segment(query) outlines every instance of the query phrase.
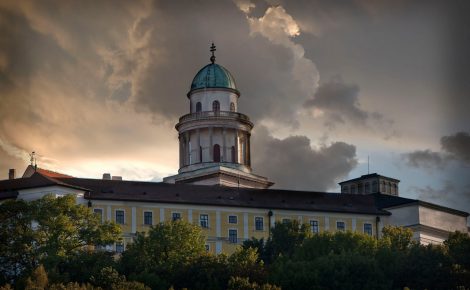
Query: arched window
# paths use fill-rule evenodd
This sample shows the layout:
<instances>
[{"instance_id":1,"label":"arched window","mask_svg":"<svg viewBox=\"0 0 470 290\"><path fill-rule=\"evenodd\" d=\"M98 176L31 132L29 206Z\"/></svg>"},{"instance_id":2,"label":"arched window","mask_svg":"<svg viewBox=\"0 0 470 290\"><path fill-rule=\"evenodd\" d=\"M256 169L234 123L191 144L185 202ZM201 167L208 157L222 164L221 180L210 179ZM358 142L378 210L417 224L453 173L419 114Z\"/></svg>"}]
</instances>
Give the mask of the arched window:
<instances>
[{"instance_id":1,"label":"arched window","mask_svg":"<svg viewBox=\"0 0 470 290\"><path fill-rule=\"evenodd\" d=\"M215 162L219 162L221 161L220 146L221 145L215 144L213 147L213 161Z\"/></svg>"},{"instance_id":2,"label":"arched window","mask_svg":"<svg viewBox=\"0 0 470 290\"><path fill-rule=\"evenodd\" d=\"M220 110L220 105L219 101L215 101L212 103L212 107L214 112L219 112Z\"/></svg>"},{"instance_id":3,"label":"arched window","mask_svg":"<svg viewBox=\"0 0 470 290\"><path fill-rule=\"evenodd\" d=\"M203 161L202 156L202 146L200 146L199 149L199 162L202 162Z\"/></svg>"},{"instance_id":4,"label":"arched window","mask_svg":"<svg viewBox=\"0 0 470 290\"><path fill-rule=\"evenodd\" d=\"M378 192L378 186L377 181L374 180L372 183L372 193L374 193Z\"/></svg>"},{"instance_id":5,"label":"arched window","mask_svg":"<svg viewBox=\"0 0 470 290\"><path fill-rule=\"evenodd\" d=\"M231 149L231 162L235 163L236 161L236 157L235 159L236 155L235 146L232 146Z\"/></svg>"},{"instance_id":6,"label":"arched window","mask_svg":"<svg viewBox=\"0 0 470 290\"><path fill-rule=\"evenodd\" d=\"M230 104L230 110L231 112L235 112L235 105L232 101Z\"/></svg>"},{"instance_id":7,"label":"arched window","mask_svg":"<svg viewBox=\"0 0 470 290\"><path fill-rule=\"evenodd\" d=\"M370 193L370 186L369 182L366 182L365 185L365 192L366 194Z\"/></svg>"},{"instance_id":8,"label":"arched window","mask_svg":"<svg viewBox=\"0 0 470 290\"><path fill-rule=\"evenodd\" d=\"M202 110L202 106L201 102L197 102L196 105L196 112L201 112Z\"/></svg>"}]
</instances>

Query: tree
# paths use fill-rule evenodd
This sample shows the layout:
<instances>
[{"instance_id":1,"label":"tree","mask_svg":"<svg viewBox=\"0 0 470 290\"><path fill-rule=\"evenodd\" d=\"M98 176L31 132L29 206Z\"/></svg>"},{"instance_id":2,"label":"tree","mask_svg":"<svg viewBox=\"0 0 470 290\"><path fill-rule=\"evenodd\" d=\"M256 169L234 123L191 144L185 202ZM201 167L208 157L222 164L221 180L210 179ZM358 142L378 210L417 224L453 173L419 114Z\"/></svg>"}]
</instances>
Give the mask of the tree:
<instances>
[{"instance_id":1,"label":"tree","mask_svg":"<svg viewBox=\"0 0 470 290\"><path fill-rule=\"evenodd\" d=\"M13 283L21 276L26 276L41 263L49 273L49 280L56 281L56 277L60 277L59 264L72 255L83 250L87 245L105 245L119 240L121 233L120 227L112 222L101 223L100 219L85 206L76 204L75 196L71 195L56 198L52 195L47 195L42 198L31 202L20 201L8 201L0 205L0 244L1 255L0 266L1 282L9 282Z\"/></svg>"},{"instance_id":2,"label":"tree","mask_svg":"<svg viewBox=\"0 0 470 290\"><path fill-rule=\"evenodd\" d=\"M397 226L392 226L388 225L390 226L385 226L382 231L383 235L382 239L386 241L389 241L390 243L391 248L397 250L402 250L402 251L409 247L412 243L412 237L413 233L410 229Z\"/></svg>"},{"instance_id":3,"label":"tree","mask_svg":"<svg viewBox=\"0 0 470 290\"><path fill-rule=\"evenodd\" d=\"M457 286L463 286L470 287L470 237L468 234L457 231L453 233L451 233L446 241L444 241L444 245L447 255L449 256L453 278Z\"/></svg>"},{"instance_id":4,"label":"tree","mask_svg":"<svg viewBox=\"0 0 470 290\"><path fill-rule=\"evenodd\" d=\"M150 228L149 233L138 233L135 240L122 255L120 262L120 267L123 273L135 280L143 282L154 289L168 289L170 285L175 285L175 279L183 269L189 265L190 261L205 254L205 241L202 235L201 228L183 221L161 223Z\"/></svg>"}]
</instances>

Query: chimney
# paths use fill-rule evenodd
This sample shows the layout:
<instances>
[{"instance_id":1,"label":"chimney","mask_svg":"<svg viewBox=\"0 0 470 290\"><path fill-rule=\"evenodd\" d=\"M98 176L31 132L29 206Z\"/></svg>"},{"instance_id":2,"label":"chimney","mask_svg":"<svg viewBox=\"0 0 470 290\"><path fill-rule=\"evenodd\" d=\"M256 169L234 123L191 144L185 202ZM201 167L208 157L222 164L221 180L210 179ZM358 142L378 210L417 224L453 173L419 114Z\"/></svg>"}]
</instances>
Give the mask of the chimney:
<instances>
[{"instance_id":1,"label":"chimney","mask_svg":"<svg viewBox=\"0 0 470 290\"><path fill-rule=\"evenodd\" d=\"M15 179L16 178L15 173L15 169L9 169L9 175L8 175L10 180L13 179Z\"/></svg>"},{"instance_id":2,"label":"chimney","mask_svg":"<svg viewBox=\"0 0 470 290\"><path fill-rule=\"evenodd\" d=\"M122 176L112 176L112 180L118 180L122 181Z\"/></svg>"},{"instance_id":3,"label":"chimney","mask_svg":"<svg viewBox=\"0 0 470 290\"><path fill-rule=\"evenodd\" d=\"M111 180L111 174L109 173L104 173L103 176L103 178L101 179L106 180Z\"/></svg>"}]
</instances>

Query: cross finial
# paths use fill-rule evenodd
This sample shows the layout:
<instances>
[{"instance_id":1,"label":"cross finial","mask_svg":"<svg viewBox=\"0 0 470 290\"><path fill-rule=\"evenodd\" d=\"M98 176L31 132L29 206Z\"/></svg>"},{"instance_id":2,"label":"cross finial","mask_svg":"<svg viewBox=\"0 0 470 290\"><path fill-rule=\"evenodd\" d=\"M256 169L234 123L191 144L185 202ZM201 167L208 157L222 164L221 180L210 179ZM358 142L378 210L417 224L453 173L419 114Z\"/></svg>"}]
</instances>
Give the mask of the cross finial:
<instances>
[{"instance_id":1,"label":"cross finial","mask_svg":"<svg viewBox=\"0 0 470 290\"><path fill-rule=\"evenodd\" d=\"M216 46L214 44L213 42L210 48L210 51L212 54L210 58L210 60L213 64L215 61L215 57L214 53L216 50Z\"/></svg>"}]
</instances>

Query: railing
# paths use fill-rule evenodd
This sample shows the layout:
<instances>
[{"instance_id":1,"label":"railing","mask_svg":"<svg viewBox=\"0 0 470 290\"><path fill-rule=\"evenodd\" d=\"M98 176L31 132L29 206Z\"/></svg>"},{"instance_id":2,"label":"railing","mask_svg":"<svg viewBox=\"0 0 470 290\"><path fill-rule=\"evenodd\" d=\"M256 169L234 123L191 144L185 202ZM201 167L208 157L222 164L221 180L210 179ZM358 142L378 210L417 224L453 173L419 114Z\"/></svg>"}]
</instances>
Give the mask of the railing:
<instances>
[{"instance_id":1,"label":"railing","mask_svg":"<svg viewBox=\"0 0 470 290\"><path fill-rule=\"evenodd\" d=\"M245 121L250 122L249 117L243 114L235 112L227 111L204 111L202 112L198 112L189 114L182 116L179 120L180 123L188 121L207 119L237 119Z\"/></svg>"}]
</instances>

